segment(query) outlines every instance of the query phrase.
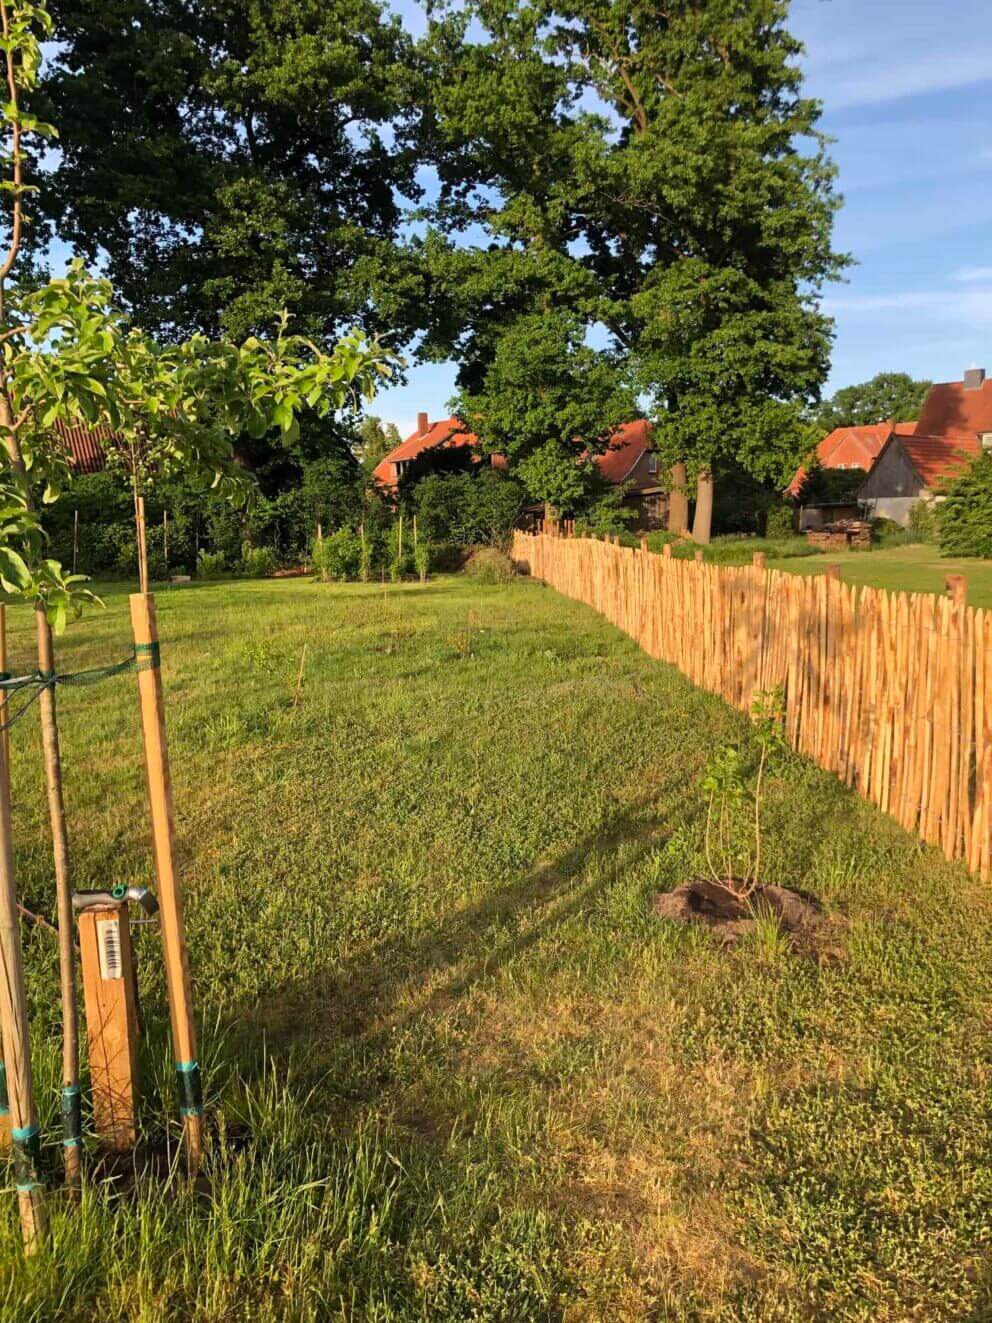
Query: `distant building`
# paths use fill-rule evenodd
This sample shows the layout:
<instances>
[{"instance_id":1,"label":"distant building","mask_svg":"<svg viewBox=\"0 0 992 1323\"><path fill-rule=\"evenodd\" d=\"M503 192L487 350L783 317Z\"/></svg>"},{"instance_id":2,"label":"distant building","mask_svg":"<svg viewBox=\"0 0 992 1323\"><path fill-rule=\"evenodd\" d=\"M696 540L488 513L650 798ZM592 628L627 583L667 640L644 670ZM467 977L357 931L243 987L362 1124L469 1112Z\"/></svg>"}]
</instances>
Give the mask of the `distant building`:
<instances>
[{"instance_id":1,"label":"distant building","mask_svg":"<svg viewBox=\"0 0 992 1323\"><path fill-rule=\"evenodd\" d=\"M928 393L914 431L909 436L897 430L888 438L857 495L863 509L870 517L885 517L904 525L908 522L910 510L917 501L939 499L939 486L967 466L983 449L992 451L992 380L987 380L984 369L974 368L967 370L961 382L935 384Z\"/></svg>"},{"instance_id":2,"label":"distant building","mask_svg":"<svg viewBox=\"0 0 992 1323\"><path fill-rule=\"evenodd\" d=\"M430 423L427 413L420 413L416 431L382 459L373 472L373 480L385 496L394 496L404 484L433 472L463 471L488 461L479 451L477 436L467 430L457 417ZM651 444L651 424L640 418L624 425L613 436L606 451L594 459L602 476L611 483L628 487L623 503L637 508L637 527L646 528L663 527L667 513L668 497L666 487L659 480L658 457ZM494 469L506 469L506 459L500 455L493 455L487 459Z\"/></svg>"}]
</instances>

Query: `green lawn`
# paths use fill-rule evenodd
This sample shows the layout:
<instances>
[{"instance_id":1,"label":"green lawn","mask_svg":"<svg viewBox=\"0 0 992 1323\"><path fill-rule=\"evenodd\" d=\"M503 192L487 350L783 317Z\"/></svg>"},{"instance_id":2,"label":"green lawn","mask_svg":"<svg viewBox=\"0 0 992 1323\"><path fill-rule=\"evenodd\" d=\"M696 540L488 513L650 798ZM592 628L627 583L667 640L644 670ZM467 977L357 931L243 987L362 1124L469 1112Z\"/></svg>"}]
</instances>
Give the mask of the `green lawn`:
<instances>
[{"instance_id":1,"label":"green lawn","mask_svg":"<svg viewBox=\"0 0 992 1323\"><path fill-rule=\"evenodd\" d=\"M790 757L771 778L765 877L814 891L834 915L834 934L818 960L760 940L723 954L705 933L676 929L651 916L651 896L701 872L700 769L716 745L747 736L746 720L647 657L589 611L529 582L487 589L450 579L399 588L248 582L180 588L159 596L179 838L209 1109L219 1122L208 1200L149 1180L137 1197L113 1198L91 1182L79 1211L52 1199L52 1248L25 1265L10 1193L1 1200L0 1317L8 1321L543 1320L975 1319L992 1317L992 1050L992 896L805 761ZM149 879L134 676L90 688L60 691L70 820L81 887ZM15 821L21 894L32 909L53 910L35 713L14 728ZM58 1161L56 963L51 934L25 931L36 1066L49 1156ZM147 1034L148 1129L162 1125L159 1085L170 1076L157 936L146 928L138 939ZM111 661L128 651L127 597L115 591L106 610L72 627L61 650L69 669ZM28 613L14 610L14 665L29 655Z\"/></svg>"},{"instance_id":2,"label":"green lawn","mask_svg":"<svg viewBox=\"0 0 992 1323\"><path fill-rule=\"evenodd\" d=\"M977 607L992 608L992 561L974 558L956 559L941 557L936 545L907 545L890 548L879 548L866 552L839 552L796 559L768 560L768 566L792 573L821 573L827 563L836 562L841 566L841 577L845 582L902 591L944 593L947 574L964 573L968 581L968 602Z\"/></svg>"}]
</instances>

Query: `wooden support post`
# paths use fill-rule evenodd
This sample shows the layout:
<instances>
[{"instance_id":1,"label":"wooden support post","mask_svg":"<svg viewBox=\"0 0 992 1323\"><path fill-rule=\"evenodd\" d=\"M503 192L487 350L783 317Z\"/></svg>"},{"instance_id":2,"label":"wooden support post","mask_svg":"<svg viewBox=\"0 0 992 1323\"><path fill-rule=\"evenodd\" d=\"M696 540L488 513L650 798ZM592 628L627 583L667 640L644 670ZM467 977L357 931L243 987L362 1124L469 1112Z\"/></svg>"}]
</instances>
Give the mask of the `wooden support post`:
<instances>
[{"instance_id":1,"label":"wooden support post","mask_svg":"<svg viewBox=\"0 0 992 1323\"><path fill-rule=\"evenodd\" d=\"M694 560L698 563L703 563L705 558L703 550L697 549L694 554Z\"/></svg>"},{"instance_id":2,"label":"wooden support post","mask_svg":"<svg viewBox=\"0 0 992 1323\"><path fill-rule=\"evenodd\" d=\"M647 554L649 550L648 541L646 537L640 537L640 548L641 552Z\"/></svg>"},{"instance_id":3,"label":"wooden support post","mask_svg":"<svg viewBox=\"0 0 992 1323\"><path fill-rule=\"evenodd\" d=\"M128 1152L136 1145L136 1110L139 1088L138 1023L133 954L126 902L118 906L83 910L78 917L80 952L89 1053L94 1126L102 1148L117 1152Z\"/></svg>"},{"instance_id":4,"label":"wooden support post","mask_svg":"<svg viewBox=\"0 0 992 1323\"><path fill-rule=\"evenodd\" d=\"M35 1253L46 1234L47 1225L40 1171L39 1133L34 1102L29 1033L19 930L11 823L9 771L6 759L0 757L0 1027L2 1031L17 1193L24 1249L27 1254Z\"/></svg>"},{"instance_id":5,"label":"wooden support post","mask_svg":"<svg viewBox=\"0 0 992 1323\"><path fill-rule=\"evenodd\" d=\"M753 564L756 569L765 569L765 553L761 551L753 553Z\"/></svg>"},{"instance_id":6,"label":"wooden support post","mask_svg":"<svg viewBox=\"0 0 992 1323\"><path fill-rule=\"evenodd\" d=\"M832 562L827 564L824 568L824 572L827 578L840 581L840 564Z\"/></svg>"},{"instance_id":7,"label":"wooden support post","mask_svg":"<svg viewBox=\"0 0 992 1323\"><path fill-rule=\"evenodd\" d=\"M947 592L954 604L960 606L966 605L967 599L967 580L964 574L955 573L945 576L945 584Z\"/></svg>"},{"instance_id":8,"label":"wooden support post","mask_svg":"<svg viewBox=\"0 0 992 1323\"><path fill-rule=\"evenodd\" d=\"M191 1175L198 1170L202 1148L203 1117L192 1003L191 980L185 934L181 886L176 875L173 843L174 833L171 785L154 599L152 595L138 593L130 597L133 632L138 660L138 681L154 856L161 916L161 928L175 1062L180 1093L187 1163Z\"/></svg>"},{"instance_id":9,"label":"wooden support post","mask_svg":"<svg viewBox=\"0 0 992 1323\"><path fill-rule=\"evenodd\" d=\"M5 690L0 695L0 751L9 773L10 761L10 737L6 719L7 715L7 694ZM6 605L0 604L0 672L5 678L9 676L8 663L7 630Z\"/></svg>"},{"instance_id":10,"label":"wooden support post","mask_svg":"<svg viewBox=\"0 0 992 1323\"><path fill-rule=\"evenodd\" d=\"M139 585L142 593L147 594L148 586L147 543L145 505L144 498L139 495L136 499L136 521Z\"/></svg>"},{"instance_id":11,"label":"wooden support post","mask_svg":"<svg viewBox=\"0 0 992 1323\"><path fill-rule=\"evenodd\" d=\"M672 547L671 543L664 543L662 550L663 557L667 558L671 558L672 554Z\"/></svg>"},{"instance_id":12,"label":"wooden support post","mask_svg":"<svg viewBox=\"0 0 992 1323\"><path fill-rule=\"evenodd\" d=\"M62 1022L62 1056L63 1146L66 1182L70 1190L77 1191L81 1182L81 1132L79 1122L79 1071L78 1018L73 927L71 860L64 797L55 685L51 683L42 687L39 702L56 889ZM35 607L38 664L42 675L54 676L56 667L52 634L43 602Z\"/></svg>"},{"instance_id":13,"label":"wooden support post","mask_svg":"<svg viewBox=\"0 0 992 1323\"><path fill-rule=\"evenodd\" d=\"M6 1077L6 1066L0 1058L0 1151L9 1151L11 1144L11 1130L10 1111ZM10 765L10 737L6 719L7 715L7 691L0 691L0 757L8 770ZM6 622L6 606L0 603L0 673L5 678L9 675Z\"/></svg>"}]
</instances>

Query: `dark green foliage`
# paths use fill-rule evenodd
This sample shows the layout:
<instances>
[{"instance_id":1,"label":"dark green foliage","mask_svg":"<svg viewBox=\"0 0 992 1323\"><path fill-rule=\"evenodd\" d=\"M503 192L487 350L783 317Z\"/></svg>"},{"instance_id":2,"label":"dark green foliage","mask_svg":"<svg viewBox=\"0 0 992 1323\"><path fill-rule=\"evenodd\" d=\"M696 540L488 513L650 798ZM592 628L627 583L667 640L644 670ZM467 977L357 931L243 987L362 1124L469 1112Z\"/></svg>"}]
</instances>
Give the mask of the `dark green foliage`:
<instances>
[{"instance_id":1,"label":"dark green foliage","mask_svg":"<svg viewBox=\"0 0 992 1323\"><path fill-rule=\"evenodd\" d=\"M362 544L359 537L351 528L343 527L330 533L314 544L312 556L313 565L322 580L335 580L344 581L358 578L361 565Z\"/></svg>"},{"instance_id":2,"label":"dark green foliage","mask_svg":"<svg viewBox=\"0 0 992 1323\"><path fill-rule=\"evenodd\" d=\"M817 441L838 426L868 425L890 420L899 422L916 420L932 383L927 380L915 380L908 373L893 372L878 374L869 381L840 389L831 397L820 404L813 414Z\"/></svg>"},{"instance_id":3,"label":"dark green foliage","mask_svg":"<svg viewBox=\"0 0 992 1323\"><path fill-rule=\"evenodd\" d=\"M490 469L481 472L450 475L432 475L421 480L413 490L412 504L416 514L419 535L433 542L451 542L463 545L479 544L500 545L508 538L525 502L525 493L517 481Z\"/></svg>"},{"instance_id":4,"label":"dark green foliage","mask_svg":"<svg viewBox=\"0 0 992 1323\"><path fill-rule=\"evenodd\" d=\"M992 455L983 451L965 471L947 485L944 499L935 508L939 544L942 555L992 557Z\"/></svg>"},{"instance_id":5,"label":"dark green foliage","mask_svg":"<svg viewBox=\"0 0 992 1323\"><path fill-rule=\"evenodd\" d=\"M319 336L369 315L367 264L381 285L391 285L401 195L416 197L417 61L399 20L385 14L375 0L290 0L278 6L220 0L69 0L57 7L53 63L47 79L50 113L60 127L60 160L40 200L66 239L83 253L105 256L107 273L149 330L225 332L237 337L269 329L281 308L289 308L296 329ZM392 307L386 325L400 329Z\"/></svg>"},{"instance_id":6,"label":"dark green foliage","mask_svg":"<svg viewBox=\"0 0 992 1323\"><path fill-rule=\"evenodd\" d=\"M804 505L848 503L856 503L857 494L865 480L866 475L861 469L837 469L825 468L814 458L806 465L807 470L799 498Z\"/></svg>"},{"instance_id":7,"label":"dark green foliage","mask_svg":"<svg viewBox=\"0 0 992 1323\"><path fill-rule=\"evenodd\" d=\"M616 356L591 349L584 341L585 328L579 316L551 309L520 316L504 329L480 388L462 392L455 407L489 452L503 454L533 500L545 502L560 511L571 512L593 488L596 473L589 456L604 452L615 429L636 415L636 403Z\"/></svg>"},{"instance_id":8,"label":"dark green foliage","mask_svg":"<svg viewBox=\"0 0 992 1323\"><path fill-rule=\"evenodd\" d=\"M766 513L765 526L765 536L769 538L775 538L790 537L796 530L796 515L792 506L785 502L771 503Z\"/></svg>"},{"instance_id":9,"label":"dark green foliage","mask_svg":"<svg viewBox=\"0 0 992 1323\"><path fill-rule=\"evenodd\" d=\"M637 517L636 509L624 505L625 488L621 486L610 486L603 484L607 488L600 495L592 500L584 514L577 521L577 530L582 533L597 537L622 534L626 532Z\"/></svg>"}]
</instances>

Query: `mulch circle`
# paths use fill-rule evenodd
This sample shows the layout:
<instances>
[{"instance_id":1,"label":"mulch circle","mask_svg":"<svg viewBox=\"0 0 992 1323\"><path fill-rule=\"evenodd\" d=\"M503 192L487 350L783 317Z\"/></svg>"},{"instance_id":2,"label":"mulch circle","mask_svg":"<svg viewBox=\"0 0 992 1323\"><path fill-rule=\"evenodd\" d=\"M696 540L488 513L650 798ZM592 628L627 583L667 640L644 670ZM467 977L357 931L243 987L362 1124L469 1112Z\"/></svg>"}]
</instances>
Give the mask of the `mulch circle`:
<instances>
[{"instance_id":1,"label":"mulch circle","mask_svg":"<svg viewBox=\"0 0 992 1323\"><path fill-rule=\"evenodd\" d=\"M660 917L679 923L702 925L710 929L724 945L732 945L753 928L756 917L773 916L783 932L795 938L809 937L824 923L823 908L814 897L786 888L770 885L756 887L744 902L725 887L709 879L698 878L689 883L655 897L652 908Z\"/></svg>"}]
</instances>

